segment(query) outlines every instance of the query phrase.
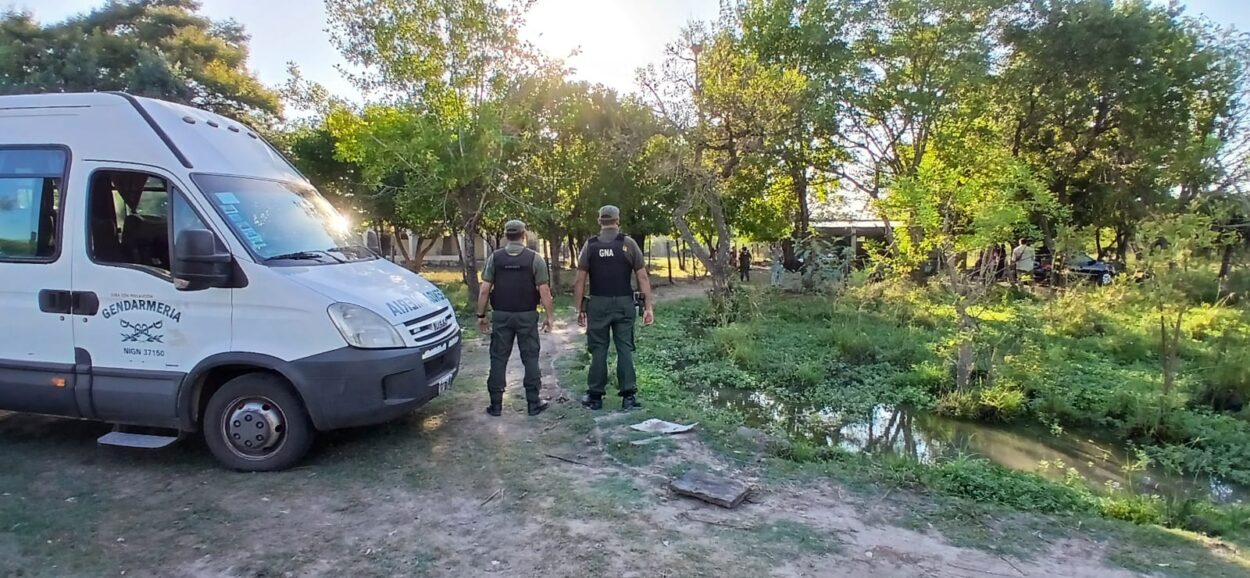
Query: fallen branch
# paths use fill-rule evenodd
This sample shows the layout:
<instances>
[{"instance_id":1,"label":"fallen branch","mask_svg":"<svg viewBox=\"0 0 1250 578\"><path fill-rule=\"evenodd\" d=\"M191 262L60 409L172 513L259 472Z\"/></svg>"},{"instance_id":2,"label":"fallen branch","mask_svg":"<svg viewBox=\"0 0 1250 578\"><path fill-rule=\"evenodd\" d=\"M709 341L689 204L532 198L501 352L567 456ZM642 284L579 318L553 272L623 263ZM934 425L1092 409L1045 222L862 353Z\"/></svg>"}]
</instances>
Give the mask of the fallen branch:
<instances>
[{"instance_id":1,"label":"fallen branch","mask_svg":"<svg viewBox=\"0 0 1250 578\"><path fill-rule=\"evenodd\" d=\"M952 567L968 571L983 573L989 575L1006 577L1007 578L1012 578L1011 575L998 573L990 571L974 568L962 566L952 563L948 563L946 564Z\"/></svg>"},{"instance_id":2,"label":"fallen branch","mask_svg":"<svg viewBox=\"0 0 1250 578\"><path fill-rule=\"evenodd\" d=\"M557 417L555 422L549 425L542 430L544 433L553 429L559 424L559 420L564 419L565 415L561 415Z\"/></svg>"},{"instance_id":3,"label":"fallen branch","mask_svg":"<svg viewBox=\"0 0 1250 578\"><path fill-rule=\"evenodd\" d=\"M1007 558L1001 555L998 557L1013 568L1017 572L1022 576L1025 576L1026 574Z\"/></svg>"},{"instance_id":4,"label":"fallen branch","mask_svg":"<svg viewBox=\"0 0 1250 578\"><path fill-rule=\"evenodd\" d=\"M502 488L495 490L495 492L479 505L479 507L483 507L492 501L502 493Z\"/></svg>"},{"instance_id":5,"label":"fallen branch","mask_svg":"<svg viewBox=\"0 0 1250 578\"><path fill-rule=\"evenodd\" d=\"M586 467L593 467L586 463L556 455L547 453L549 454L544 454L544 456L564 462L572 464L580 465Z\"/></svg>"},{"instance_id":6,"label":"fallen branch","mask_svg":"<svg viewBox=\"0 0 1250 578\"><path fill-rule=\"evenodd\" d=\"M692 521L715 526L745 531L751 531L755 529L753 526L742 526L718 521L699 518L691 515L687 512L682 512L679 517Z\"/></svg>"}]
</instances>

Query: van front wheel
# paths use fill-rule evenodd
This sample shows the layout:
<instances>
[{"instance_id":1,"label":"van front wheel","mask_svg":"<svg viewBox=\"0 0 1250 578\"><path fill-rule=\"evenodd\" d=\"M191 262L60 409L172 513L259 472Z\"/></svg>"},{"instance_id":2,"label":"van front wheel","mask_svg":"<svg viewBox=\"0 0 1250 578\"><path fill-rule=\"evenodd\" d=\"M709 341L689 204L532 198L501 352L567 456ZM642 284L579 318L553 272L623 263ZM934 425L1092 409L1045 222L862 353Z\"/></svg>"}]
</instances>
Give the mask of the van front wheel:
<instances>
[{"instance_id":1,"label":"van front wheel","mask_svg":"<svg viewBox=\"0 0 1250 578\"><path fill-rule=\"evenodd\" d=\"M283 380L275 376L263 374L248 374L233 379L225 384L212 396L206 408L202 427L207 445L218 460L230 468L242 471L274 471L286 469L298 463L307 453L313 440L314 430L302 403Z\"/></svg>"}]
</instances>

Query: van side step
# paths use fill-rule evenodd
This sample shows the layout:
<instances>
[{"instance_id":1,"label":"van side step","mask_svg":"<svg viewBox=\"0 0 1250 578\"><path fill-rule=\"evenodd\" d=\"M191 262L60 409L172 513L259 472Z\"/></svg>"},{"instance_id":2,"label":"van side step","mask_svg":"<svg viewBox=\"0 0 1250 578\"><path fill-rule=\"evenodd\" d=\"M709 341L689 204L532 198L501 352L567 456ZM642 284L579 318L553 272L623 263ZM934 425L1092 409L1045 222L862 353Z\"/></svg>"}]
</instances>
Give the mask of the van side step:
<instances>
[{"instance_id":1,"label":"van side step","mask_svg":"<svg viewBox=\"0 0 1250 578\"><path fill-rule=\"evenodd\" d=\"M114 431L100 437L97 441L101 445L145 449L158 449L166 447L178 441L180 438L176 436L166 436L142 434Z\"/></svg>"}]
</instances>

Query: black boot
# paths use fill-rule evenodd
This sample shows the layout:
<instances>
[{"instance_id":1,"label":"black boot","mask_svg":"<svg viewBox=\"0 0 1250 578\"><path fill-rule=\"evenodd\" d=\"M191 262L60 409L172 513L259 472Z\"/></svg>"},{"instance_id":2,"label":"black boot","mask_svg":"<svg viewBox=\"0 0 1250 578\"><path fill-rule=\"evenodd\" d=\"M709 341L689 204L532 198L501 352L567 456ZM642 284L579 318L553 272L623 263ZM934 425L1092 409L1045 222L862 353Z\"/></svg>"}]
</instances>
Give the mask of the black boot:
<instances>
[{"instance_id":1,"label":"black boot","mask_svg":"<svg viewBox=\"0 0 1250 578\"><path fill-rule=\"evenodd\" d=\"M536 416L540 414L549 407L549 402L539 399L540 400L528 402L528 416Z\"/></svg>"},{"instance_id":2,"label":"black boot","mask_svg":"<svg viewBox=\"0 0 1250 578\"><path fill-rule=\"evenodd\" d=\"M490 404L486 410L487 413L492 416L497 417L501 416L502 412L502 399L503 395L502 392L497 393L492 391L490 394Z\"/></svg>"},{"instance_id":3,"label":"black boot","mask_svg":"<svg viewBox=\"0 0 1250 578\"><path fill-rule=\"evenodd\" d=\"M585 407L591 410L597 411L603 409L603 402L601 396L593 396L588 394L583 399L581 403Z\"/></svg>"},{"instance_id":4,"label":"black boot","mask_svg":"<svg viewBox=\"0 0 1250 578\"><path fill-rule=\"evenodd\" d=\"M642 404L638 402L634 394L630 394L622 397L622 410L627 411L637 408L642 408Z\"/></svg>"}]
</instances>

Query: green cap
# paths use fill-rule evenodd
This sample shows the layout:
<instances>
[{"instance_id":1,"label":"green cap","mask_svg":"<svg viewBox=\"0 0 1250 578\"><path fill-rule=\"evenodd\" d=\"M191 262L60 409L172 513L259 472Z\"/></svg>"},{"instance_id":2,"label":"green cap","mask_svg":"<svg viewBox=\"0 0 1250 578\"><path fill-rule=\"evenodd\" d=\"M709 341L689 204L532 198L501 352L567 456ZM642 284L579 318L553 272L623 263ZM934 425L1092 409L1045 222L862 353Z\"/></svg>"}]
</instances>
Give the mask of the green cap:
<instances>
[{"instance_id":1,"label":"green cap","mask_svg":"<svg viewBox=\"0 0 1250 578\"><path fill-rule=\"evenodd\" d=\"M505 233L512 233L512 234L524 232L526 231L526 225L521 221L516 219L508 221L505 225Z\"/></svg>"},{"instance_id":2,"label":"green cap","mask_svg":"<svg viewBox=\"0 0 1250 578\"><path fill-rule=\"evenodd\" d=\"M605 205L599 211L599 219L620 219L620 210L618 207L611 205Z\"/></svg>"}]
</instances>

